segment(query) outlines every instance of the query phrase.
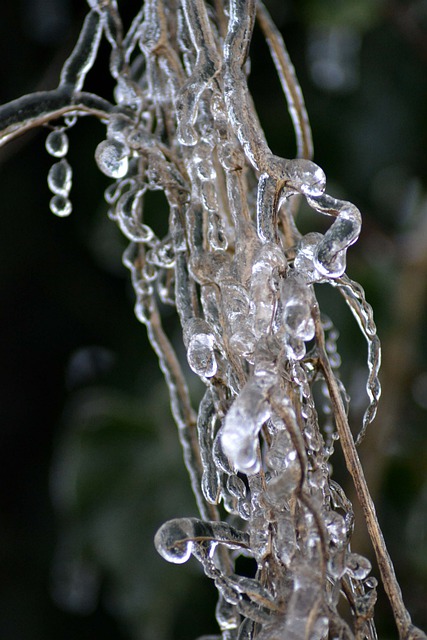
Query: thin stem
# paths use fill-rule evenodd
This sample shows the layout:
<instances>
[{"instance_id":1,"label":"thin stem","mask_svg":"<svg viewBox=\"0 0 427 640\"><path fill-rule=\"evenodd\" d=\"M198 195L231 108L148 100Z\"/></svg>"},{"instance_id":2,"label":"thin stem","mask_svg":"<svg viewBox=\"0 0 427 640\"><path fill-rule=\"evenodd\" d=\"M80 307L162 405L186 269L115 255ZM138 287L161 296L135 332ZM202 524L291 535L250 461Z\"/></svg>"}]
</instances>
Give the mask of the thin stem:
<instances>
[{"instance_id":1,"label":"thin stem","mask_svg":"<svg viewBox=\"0 0 427 640\"><path fill-rule=\"evenodd\" d=\"M259 1L257 7L257 19L267 43L287 101L289 113L295 130L297 146L297 157L309 159L313 158L313 144L311 128L301 89L296 76L295 71L287 51L282 37L279 31L272 21L270 16L263 3Z\"/></svg>"}]
</instances>

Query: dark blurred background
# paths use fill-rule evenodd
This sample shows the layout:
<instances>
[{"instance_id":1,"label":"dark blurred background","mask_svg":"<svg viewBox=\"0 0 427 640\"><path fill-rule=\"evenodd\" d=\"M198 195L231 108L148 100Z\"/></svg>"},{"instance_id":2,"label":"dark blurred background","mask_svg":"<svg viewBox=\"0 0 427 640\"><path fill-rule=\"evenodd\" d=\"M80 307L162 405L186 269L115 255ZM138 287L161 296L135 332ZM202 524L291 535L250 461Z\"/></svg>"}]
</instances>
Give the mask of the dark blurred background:
<instances>
[{"instance_id":1,"label":"dark blurred background","mask_svg":"<svg viewBox=\"0 0 427 640\"><path fill-rule=\"evenodd\" d=\"M133 294L120 256L127 243L107 216L102 194L109 181L96 169L92 153L104 134L103 126L91 119L82 119L72 131L69 157L74 173L71 218L57 219L49 212L46 176L52 161L44 149L45 131L33 131L0 150L2 209L0 228L0 637L4 640L152 640L188 640L217 630L213 614L216 592L195 564L169 566L156 554L152 541L156 528L166 519L195 513L162 378L142 327L133 316ZM417 625L427 627L427 377L426 296L427 271L427 4L426 0L271 0L267 5L284 36L301 83L313 129L316 161L328 176L328 193L353 201L363 212L364 225L360 240L349 252L348 275L361 282L374 309L384 351L382 380L384 391L380 412L360 451L407 604ZM87 8L83 0L18 0L2 5L0 24L0 103L28 92L55 86L63 62L77 38ZM292 158L295 148L291 126L265 44L257 31L253 40L251 88L273 152ZM321 307L332 317L340 331L339 347L343 360L343 377L353 398L351 418L356 430L365 406L366 349L353 320L335 292L318 288ZM100 62L89 76L87 87L108 97L112 86L107 73L108 46L102 46ZM377 607L380 638L396 638L389 608L381 593ZM298 222L304 230L320 228L325 223L306 211ZM352 548L371 555L362 521ZM179 346L179 331L170 317L164 319L173 341ZM119 2L127 21L136 9L134 1ZM338 453L335 473L351 495ZM160 203L154 203L159 216L165 214ZM194 382L195 399L201 391Z\"/></svg>"}]
</instances>

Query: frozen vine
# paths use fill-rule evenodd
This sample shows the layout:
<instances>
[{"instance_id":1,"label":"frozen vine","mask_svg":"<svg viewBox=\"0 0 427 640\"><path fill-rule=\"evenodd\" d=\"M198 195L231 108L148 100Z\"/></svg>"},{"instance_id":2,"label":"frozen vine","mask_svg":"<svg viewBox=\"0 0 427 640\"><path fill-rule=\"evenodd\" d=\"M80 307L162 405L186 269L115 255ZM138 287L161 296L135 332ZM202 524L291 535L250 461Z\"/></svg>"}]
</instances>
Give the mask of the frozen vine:
<instances>
[{"instance_id":1,"label":"frozen vine","mask_svg":"<svg viewBox=\"0 0 427 640\"><path fill-rule=\"evenodd\" d=\"M262 3L254 0L217 0L212 6L203 0L146 0L125 34L115 0L89 0L90 10L74 50L62 69L58 89L26 96L0 107L0 145L36 125L51 124L45 147L55 161L48 175L52 212L60 217L71 214L72 170L67 160L68 130L81 115L93 115L106 124L106 136L94 153L100 171L115 180L104 194L112 217L130 242L123 258L135 288L137 317L145 326L168 385L174 416L201 518L184 517L164 523L154 539L159 553L169 562L182 563L194 554L220 592L216 615L222 640L376 639L374 612L377 582L368 560L350 549L354 523L352 506L339 485L330 476L335 440L340 439L347 467L354 482L401 638L426 638L410 621L382 535L347 420L347 393L339 378L335 328L319 311L314 284L334 286L341 292L368 343L368 405L358 443L375 414L380 394L379 380L380 347L371 309L360 286L345 275L347 250L359 237L362 215L353 204L327 196L325 174L311 159L311 133L301 92L281 36ZM267 144L247 84L250 41L256 18L268 45L286 98L297 140L297 159L275 157ZM207 387L197 412L191 406L183 369L161 325L161 304L173 305L180 319L189 367ZM110 72L116 83L114 104L83 90L86 76L95 61L102 36L111 44ZM147 191L160 189L165 193L170 209L168 234L160 239L144 221L143 204ZM325 234L297 231L294 196L302 196L313 212L333 219ZM239 553L253 558L256 569L251 577L237 575L234 564ZM313 389L321 384L327 403L319 408ZM343 614L343 600L351 614L351 624Z\"/></svg>"}]
</instances>

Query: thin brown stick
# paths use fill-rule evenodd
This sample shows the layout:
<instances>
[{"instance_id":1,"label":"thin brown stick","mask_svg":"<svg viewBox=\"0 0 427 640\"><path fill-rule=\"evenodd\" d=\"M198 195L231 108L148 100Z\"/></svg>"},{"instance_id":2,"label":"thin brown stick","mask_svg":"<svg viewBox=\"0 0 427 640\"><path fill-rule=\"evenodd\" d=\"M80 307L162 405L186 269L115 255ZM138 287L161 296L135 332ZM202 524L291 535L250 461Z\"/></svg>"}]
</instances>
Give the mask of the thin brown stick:
<instances>
[{"instance_id":1,"label":"thin brown stick","mask_svg":"<svg viewBox=\"0 0 427 640\"><path fill-rule=\"evenodd\" d=\"M262 2L259 1L257 5L257 19L270 50L271 55L279 77L281 85L287 101L289 113L295 130L297 146L297 157L309 159L313 158L313 145L311 129L301 89L297 80L294 68L288 54L282 37L279 31L274 24L268 12Z\"/></svg>"}]
</instances>

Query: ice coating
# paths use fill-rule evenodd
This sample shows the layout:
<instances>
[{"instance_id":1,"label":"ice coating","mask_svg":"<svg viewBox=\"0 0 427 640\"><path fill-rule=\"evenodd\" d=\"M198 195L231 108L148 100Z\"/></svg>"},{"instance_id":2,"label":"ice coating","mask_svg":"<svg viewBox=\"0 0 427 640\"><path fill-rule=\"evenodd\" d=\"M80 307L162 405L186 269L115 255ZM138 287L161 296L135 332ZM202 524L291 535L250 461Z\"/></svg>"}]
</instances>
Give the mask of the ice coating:
<instances>
[{"instance_id":1,"label":"ice coating","mask_svg":"<svg viewBox=\"0 0 427 640\"><path fill-rule=\"evenodd\" d=\"M77 43L72 53L62 68L60 79L60 86L70 87L74 91L78 91L82 88L86 75L94 63L100 42L102 31L102 24L98 11L94 10L87 15Z\"/></svg>"},{"instance_id":2,"label":"ice coating","mask_svg":"<svg viewBox=\"0 0 427 640\"><path fill-rule=\"evenodd\" d=\"M313 208L319 212L336 217L335 221L317 246L315 254L315 265L320 272L329 277L334 278L341 276L344 272L346 267L346 250L350 246L358 239L361 227L361 215L359 210L352 204L348 202L339 200L325 194L316 197L310 193L307 201Z\"/></svg>"}]
</instances>

